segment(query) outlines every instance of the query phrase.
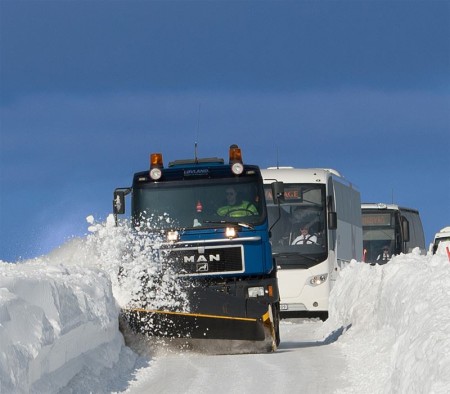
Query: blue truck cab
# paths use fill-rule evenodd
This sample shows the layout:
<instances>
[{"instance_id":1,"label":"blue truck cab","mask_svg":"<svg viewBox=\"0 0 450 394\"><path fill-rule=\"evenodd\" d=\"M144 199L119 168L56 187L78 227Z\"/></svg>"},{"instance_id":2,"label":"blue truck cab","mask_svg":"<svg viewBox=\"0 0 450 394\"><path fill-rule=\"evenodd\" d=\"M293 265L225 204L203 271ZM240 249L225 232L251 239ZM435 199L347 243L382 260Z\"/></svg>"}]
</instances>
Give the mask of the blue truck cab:
<instances>
[{"instance_id":1,"label":"blue truck cab","mask_svg":"<svg viewBox=\"0 0 450 394\"><path fill-rule=\"evenodd\" d=\"M243 164L241 150L235 145L231 145L228 164L219 158L180 160L169 163L168 167L164 167L161 154L151 154L150 169L134 174L132 188L119 188L114 191L113 210L116 216L125 212L125 195L131 194L131 224L134 229L154 231L164 234L165 242L158 246L165 255L166 264L184 281L189 292L190 310L148 310L143 307L127 309L126 316L132 328L141 330L145 324L147 335L155 335L147 322L151 319L160 322L169 319L171 329L166 333L179 337L209 339L240 340L265 343L263 348L272 352L279 345L279 292L269 236L268 220L262 179L259 166Z\"/></svg>"}]
</instances>

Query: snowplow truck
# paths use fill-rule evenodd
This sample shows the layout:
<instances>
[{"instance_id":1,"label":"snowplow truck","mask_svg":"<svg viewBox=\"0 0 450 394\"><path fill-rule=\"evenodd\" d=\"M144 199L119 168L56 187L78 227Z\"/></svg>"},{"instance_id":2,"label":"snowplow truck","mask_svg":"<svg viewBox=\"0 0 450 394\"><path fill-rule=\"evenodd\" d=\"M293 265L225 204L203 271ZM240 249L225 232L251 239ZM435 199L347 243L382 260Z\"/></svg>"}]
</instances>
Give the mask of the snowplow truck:
<instances>
[{"instance_id":1,"label":"snowplow truck","mask_svg":"<svg viewBox=\"0 0 450 394\"><path fill-rule=\"evenodd\" d=\"M280 341L279 328L280 304L276 270L270 245L268 221L262 177L258 166L243 164L241 149L233 144L229 150L229 163L220 158L199 158L173 161L165 168L161 153L150 154L150 169L134 174L132 187L118 188L114 191L113 211L117 224L119 214L124 214L126 195L131 194L130 224L133 229L138 229L142 235L143 223L150 218L165 217L148 227L148 232L157 232L163 238L154 249L163 256L160 270L169 270L177 276L177 286L182 286L188 300L188 307L175 307L150 308L145 305L122 308L121 325L124 320L128 331L150 337L163 337L177 339L200 340L204 343L228 341L230 346L240 352L268 352L275 351ZM152 288L149 292L158 296L158 288ZM240 351L239 346L248 350Z\"/></svg>"}]
</instances>

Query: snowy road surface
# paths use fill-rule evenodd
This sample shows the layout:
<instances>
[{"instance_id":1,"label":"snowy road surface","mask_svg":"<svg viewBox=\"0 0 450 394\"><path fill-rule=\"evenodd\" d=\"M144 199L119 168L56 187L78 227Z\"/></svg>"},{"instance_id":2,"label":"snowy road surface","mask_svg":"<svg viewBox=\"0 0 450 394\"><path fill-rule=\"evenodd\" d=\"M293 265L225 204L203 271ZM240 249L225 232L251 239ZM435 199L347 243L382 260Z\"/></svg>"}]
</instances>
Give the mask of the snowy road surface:
<instances>
[{"instance_id":1,"label":"snowy road surface","mask_svg":"<svg viewBox=\"0 0 450 394\"><path fill-rule=\"evenodd\" d=\"M193 354L189 352L160 354L155 356L147 367L142 368L136 372L136 381L131 382L127 392L135 394L148 393L151 388L151 393L212 393L219 394L232 393L291 392L314 393L332 393L338 388L345 388L345 381L340 377L345 367L345 361L340 349L332 344L332 339L324 341L316 331L323 323L319 321L303 319L282 320L281 326L282 342L277 352L270 354L226 355L215 355Z\"/></svg>"}]
</instances>

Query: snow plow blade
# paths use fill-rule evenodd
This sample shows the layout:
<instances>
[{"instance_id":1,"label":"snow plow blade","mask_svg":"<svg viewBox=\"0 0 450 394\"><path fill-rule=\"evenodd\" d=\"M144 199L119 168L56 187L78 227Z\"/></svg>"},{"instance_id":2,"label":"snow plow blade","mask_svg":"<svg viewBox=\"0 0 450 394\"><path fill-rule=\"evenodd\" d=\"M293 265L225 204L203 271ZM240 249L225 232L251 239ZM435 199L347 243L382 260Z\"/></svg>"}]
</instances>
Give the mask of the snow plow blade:
<instances>
[{"instance_id":1,"label":"snow plow blade","mask_svg":"<svg viewBox=\"0 0 450 394\"><path fill-rule=\"evenodd\" d=\"M248 318L192 313L186 313L139 309L123 309L121 316L121 325L126 324L127 329L122 329L126 342L135 342L136 335L151 338L163 338L174 344L179 344L183 347L196 350L222 354L227 353L255 353L275 351L277 346L273 326L271 319L270 310L259 318Z\"/></svg>"}]
</instances>

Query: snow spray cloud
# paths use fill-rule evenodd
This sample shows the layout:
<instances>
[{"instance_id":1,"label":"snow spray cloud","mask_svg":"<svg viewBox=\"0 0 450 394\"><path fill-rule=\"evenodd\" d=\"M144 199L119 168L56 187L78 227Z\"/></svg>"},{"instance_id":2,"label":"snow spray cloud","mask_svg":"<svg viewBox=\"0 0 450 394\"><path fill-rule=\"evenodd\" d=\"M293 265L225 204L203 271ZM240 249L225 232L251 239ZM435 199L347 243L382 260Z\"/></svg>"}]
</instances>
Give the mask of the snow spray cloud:
<instances>
[{"instance_id":1,"label":"snow spray cloud","mask_svg":"<svg viewBox=\"0 0 450 394\"><path fill-rule=\"evenodd\" d=\"M96 223L92 215L85 218L89 224L89 234L86 240L86 251L94 261L110 274L114 295L122 308L138 308L156 310L167 310L179 312L189 312L189 303L185 287L177 274L177 267L167 257L171 249L165 241L163 232L157 229L162 227L157 225L162 221L170 222L170 218L166 215L158 216L151 216L141 221L139 228L132 228L128 220L119 221L117 227L111 214L104 223Z\"/></svg>"}]
</instances>

